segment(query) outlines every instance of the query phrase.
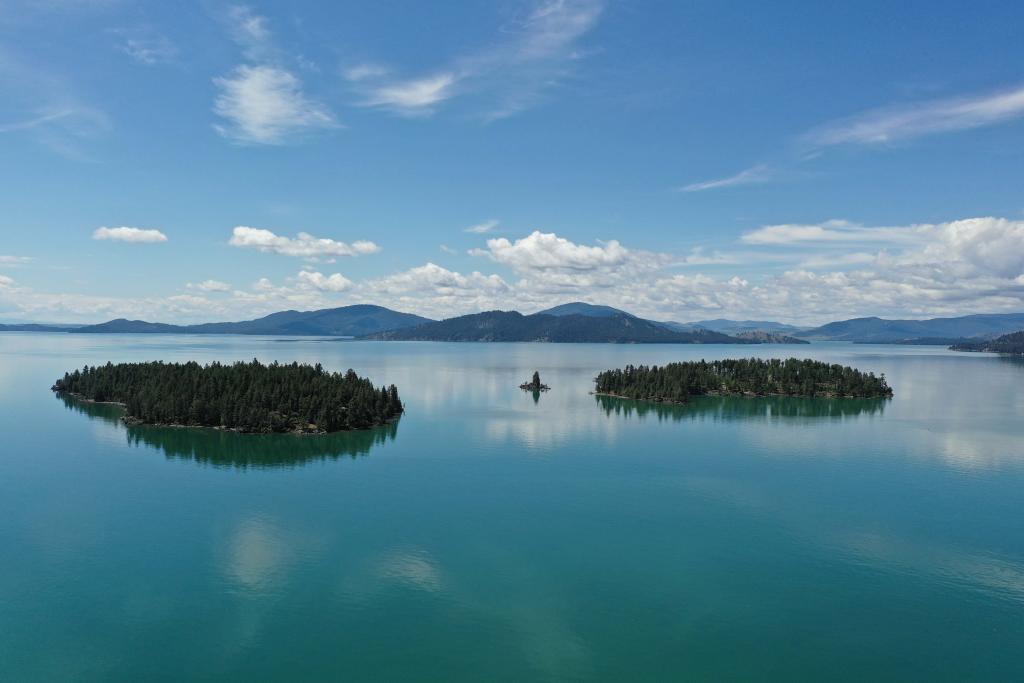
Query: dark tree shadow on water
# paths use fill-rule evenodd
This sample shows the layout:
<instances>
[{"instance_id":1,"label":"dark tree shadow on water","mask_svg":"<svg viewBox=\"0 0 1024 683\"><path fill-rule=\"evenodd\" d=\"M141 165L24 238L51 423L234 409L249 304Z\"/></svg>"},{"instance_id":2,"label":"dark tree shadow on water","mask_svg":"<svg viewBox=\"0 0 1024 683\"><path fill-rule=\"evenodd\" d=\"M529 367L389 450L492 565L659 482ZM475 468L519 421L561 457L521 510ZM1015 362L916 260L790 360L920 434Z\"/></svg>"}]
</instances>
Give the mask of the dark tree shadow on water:
<instances>
[{"instance_id":1,"label":"dark tree shadow on water","mask_svg":"<svg viewBox=\"0 0 1024 683\"><path fill-rule=\"evenodd\" d=\"M231 431L197 427L169 427L125 424L121 419L125 411L119 405L84 402L68 396L57 396L68 409L83 415L119 426L125 430L127 442L133 446L148 446L161 450L168 459L190 460L218 468L294 468L313 462L365 456L373 449L395 439L398 427L397 421L375 429L340 432L320 435L268 434L244 434Z\"/></svg>"},{"instance_id":2,"label":"dark tree shadow on water","mask_svg":"<svg viewBox=\"0 0 1024 683\"><path fill-rule=\"evenodd\" d=\"M674 421L798 420L837 419L879 415L883 413L888 400L884 399L764 397L714 396L695 397L687 404L673 404L617 398L608 396L595 395L597 405L608 415L656 419L660 421Z\"/></svg>"}]
</instances>

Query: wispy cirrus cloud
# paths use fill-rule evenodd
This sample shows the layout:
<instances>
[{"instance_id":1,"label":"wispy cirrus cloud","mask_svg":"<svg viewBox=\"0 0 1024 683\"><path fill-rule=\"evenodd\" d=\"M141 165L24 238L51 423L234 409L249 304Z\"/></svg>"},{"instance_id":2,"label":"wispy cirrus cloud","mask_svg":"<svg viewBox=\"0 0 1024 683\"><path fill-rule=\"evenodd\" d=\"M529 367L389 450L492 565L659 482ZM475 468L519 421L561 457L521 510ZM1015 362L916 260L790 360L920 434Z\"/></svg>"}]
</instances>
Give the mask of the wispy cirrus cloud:
<instances>
[{"instance_id":1,"label":"wispy cirrus cloud","mask_svg":"<svg viewBox=\"0 0 1024 683\"><path fill-rule=\"evenodd\" d=\"M214 79L214 83L220 91L214 103L214 112L228 123L214 126L220 134L237 142L261 144L281 144L306 131L336 127L337 123L327 107L303 94L301 81L287 69L266 65L254 66L240 65L228 76Z\"/></svg>"},{"instance_id":2,"label":"wispy cirrus cloud","mask_svg":"<svg viewBox=\"0 0 1024 683\"><path fill-rule=\"evenodd\" d=\"M470 226L464 229L464 232L474 234L484 234L492 232L499 225L499 221L495 219L491 219L481 223Z\"/></svg>"},{"instance_id":3,"label":"wispy cirrus cloud","mask_svg":"<svg viewBox=\"0 0 1024 683\"><path fill-rule=\"evenodd\" d=\"M380 247L372 241L360 240L350 243L338 241L328 238L318 238L304 232L299 232L294 238L278 235L270 230L245 226L236 226L233 231L229 244L237 247L248 248L311 260L324 259L331 259L338 256L353 256L371 254L380 251Z\"/></svg>"},{"instance_id":4,"label":"wispy cirrus cloud","mask_svg":"<svg viewBox=\"0 0 1024 683\"><path fill-rule=\"evenodd\" d=\"M225 18L229 34L242 49L243 56L251 63L238 65L228 75L212 79L218 91L212 111L225 122L214 126L216 131L230 140L245 144L278 145L293 141L312 131L339 127L332 112L325 104L306 94L301 80L294 71L286 66L284 55L274 44L267 19L243 4L228 7Z\"/></svg>"},{"instance_id":5,"label":"wispy cirrus cloud","mask_svg":"<svg viewBox=\"0 0 1024 683\"><path fill-rule=\"evenodd\" d=\"M0 266L18 266L25 265L33 261L33 257L24 256L4 255L0 255Z\"/></svg>"},{"instance_id":6,"label":"wispy cirrus cloud","mask_svg":"<svg viewBox=\"0 0 1024 683\"><path fill-rule=\"evenodd\" d=\"M741 241L747 244L758 245L792 245L874 243L907 243L920 240L926 236L926 226L876 227L866 227L843 220L831 220L818 224L784 224L768 225L742 235Z\"/></svg>"},{"instance_id":7,"label":"wispy cirrus cloud","mask_svg":"<svg viewBox=\"0 0 1024 683\"><path fill-rule=\"evenodd\" d=\"M149 229L134 227L100 227L93 232L92 237L95 240L108 241L116 241L134 243L157 243L166 242L168 239L164 233L157 229Z\"/></svg>"},{"instance_id":8,"label":"wispy cirrus cloud","mask_svg":"<svg viewBox=\"0 0 1024 683\"><path fill-rule=\"evenodd\" d=\"M455 74L448 72L391 83L377 87L367 93L363 105L371 107L384 107L406 115L424 115L432 112L432 106L453 96L458 79Z\"/></svg>"},{"instance_id":9,"label":"wispy cirrus cloud","mask_svg":"<svg viewBox=\"0 0 1024 683\"><path fill-rule=\"evenodd\" d=\"M410 77L397 75L394 69L376 63L358 64L344 70L343 75L361 97L361 106L384 109L406 116L429 115L442 103L460 95L475 95L487 98L485 119L501 118L525 109L538 99L540 92L563 79L580 56L575 44L595 26L605 8L603 0L544 0L530 5L527 11L501 28L499 39L493 44L459 56L447 63Z\"/></svg>"},{"instance_id":10,"label":"wispy cirrus cloud","mask_svg":"<svg viewBox=\"0 0 1024 683\"><path fill-rule=\"evenodd\" d=\"M75 160L89 160L88 144L111 128L110 120L102 109L83 100L78 93L78 84L50 67L29 61L0 45L0 91L4 94L3 103L4 119L0 121L0 134L26 135L59 155Z\"/></svg>"},{"instance_id":11,"label":"wispy cirrus cloud","mask_svg":"<svg viewBox=\"0 0 1024 683\"><path fill-rule=\"evenodd\" d=\"M1024 116L1024 85L1002 91L927 101L880 108L828 123L807 133L802 140L813 147L826 147L847 144L876 145L941 133L978 128L997 124Z\"/></svg>"},{"instance_id":12,"label":"wispy cirrus cloud","mask_svg":"<svg viewBox=\"0 0 1024 683\"><path fill-rule=\"evenodd\" d=\"M272 40L272 36L269 26L269 21L263 16L256 13L251 7L241 4L229 5L222 16L227 27L230 37L242 48L246 58L255 61L266 59L275 50Z\"/></svg>"},{"instance_id":13,"label":"wispy cirrus cloud","mask_svg":"<svg viewBox=\"0 0 1024 683\"><path fill-rule=\"evenodd\" d=\"M678 191L685 192L697 192L746 185L764 183L770 181L774 175L773 169L767 165L759 164L741 171L731 176L723 178L692 183L679 188Z\"/></svg>"},{"instance_id":14,"label":"wispy cirrus cloud","mask_svg":"<svg viewBox=\"0 0 1024 683\"><path fill-rule=\"evenodd\" d=\"M112 29L111 33L119 38L119 42L116 47L138 64L149 66L169 63L175 60L179 53L176 45L169 39L149 26L141 25L125 28Z\"/></svg>"}]
</instances>

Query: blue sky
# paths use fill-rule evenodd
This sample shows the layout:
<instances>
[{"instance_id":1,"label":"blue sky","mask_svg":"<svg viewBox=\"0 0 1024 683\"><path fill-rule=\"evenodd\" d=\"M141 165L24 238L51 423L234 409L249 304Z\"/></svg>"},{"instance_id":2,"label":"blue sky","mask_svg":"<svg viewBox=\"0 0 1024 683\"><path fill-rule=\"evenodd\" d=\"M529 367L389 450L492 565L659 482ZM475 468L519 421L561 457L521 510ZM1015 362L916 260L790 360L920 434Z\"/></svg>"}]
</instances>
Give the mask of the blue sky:
<instances>
[{"instance_id":1,"label":"blue sky","mask_svg":"<svg viewBox=\"0 0 1024 683\"><path fill-rule=\"evenodd\" d=\"M308 309L367 301L435 317L499 308L530 311L574 299L609 304L659 319L770 318L809 323L860 315L917 317L1024 310L1024 43L1018 38L1024 10L1020 2L749 3L552 0L457 3L141 3L113 0L0 1L0 319L91 322L119 316L168 321L244 319L287 308Z\"/></svg>"}]
</instances>

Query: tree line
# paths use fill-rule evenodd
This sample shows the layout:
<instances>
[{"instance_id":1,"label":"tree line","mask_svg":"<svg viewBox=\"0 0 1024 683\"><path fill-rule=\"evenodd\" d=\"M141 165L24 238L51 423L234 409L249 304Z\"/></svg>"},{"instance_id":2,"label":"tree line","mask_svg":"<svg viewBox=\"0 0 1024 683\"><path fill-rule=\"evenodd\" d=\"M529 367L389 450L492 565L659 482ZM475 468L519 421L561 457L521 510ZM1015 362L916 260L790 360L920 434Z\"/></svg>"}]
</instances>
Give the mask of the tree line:
<instances>
[{"instance_id":1,"label":"tree line","mask_svg":"<svg viewBox=\"0 0 1024 683\"><path fill-rule=\"evenodd\" d=\"M350 369L345 373L329 372L320 365L270 363L266 366L255 359L251 362L199 364L195 362L181 363L148 362L88 366L65 375L52 386L54 391L98 402L116 402L124 405L127 419L140 423L219 427L248 432L328 432L368 428L392 421L405 410L394 385L379 388Z\"/></svg>"},{"instance_id":2,"label":"tree line","mask_svg":"<svg viewBox=\"0 0 1024 683\"><path fill-rule=\"evenodd\" d=\"M671 363L664 366L633 366L603 371L595 378L596 393L636 399L683 403L696 395L772 395L810 397L847 397L868 398L891 397L892 391L883 375L877 376L850 367L807 359L759 359L752 358L709 361L694 361Z\"/></svg>"}]
</instances>

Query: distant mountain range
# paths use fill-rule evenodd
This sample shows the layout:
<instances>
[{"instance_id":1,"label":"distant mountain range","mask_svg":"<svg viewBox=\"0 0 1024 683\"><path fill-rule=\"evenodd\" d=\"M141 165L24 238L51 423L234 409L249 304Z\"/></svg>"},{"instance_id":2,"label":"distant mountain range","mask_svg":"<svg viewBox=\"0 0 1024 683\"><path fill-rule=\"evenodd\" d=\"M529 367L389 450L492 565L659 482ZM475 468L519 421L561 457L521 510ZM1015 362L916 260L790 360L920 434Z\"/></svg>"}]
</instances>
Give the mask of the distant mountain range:
<instances>
[{"instance_id":1,"label":"distant mountain range","mask_svg":"<svg viewBox=\"0 0 1024 683\"><path fill-rule=\"evenodd\" d=\"M398 312L380 306L370 305L354 305L344 307L305 312L287 311L276 313L251 321L212 323L181 326L119 319L100 324L81 327L73 331L80 333L162 333L185 334L232 334L310 336L363 336L390 329L421 324L430 320L421 316Z\"/></svg>"},{"instance_id":2,"label":"distant mountain range","mask_svg":"<svg viewBox=\"0 0 1024 683\"><path fill-rule=\"evenodd\" d=\"M67 332L75 329L79 326L69 325L58 325L25 323L15 323L13 324L0 324L0 332Z\"/></svg>"},{"instance_id":3,"label":"distant mountain range","mask_svg":"<svg viewBox=\"0 0 1024 683\"><path fill-rule=\"evenodd\" d=\"M382 332L368 337L383 340L510 342L670 343L749 343L712 331L677 332L659 324L620 312L606 314L572 313L550 314L544 312L526 315L513 311L491 311Z\"/></svg>"},{"instance_id":4,"label":"distant mountain range","mask_svg":"<svg viewBox=\"0 0 1024 683\"><path fill-rule=\"evenodd\" d=\"M646 320L621 309L573 301L528 316L512 311L493 311L436 321L374 305L363 304L307 312L285 311L248 321L179 325L121 319L95 325L79 326L23 323L0 325L0 332L145 333L184 334L237 334L303 336L333 336L384 339L416 339L498 341L526 341L533 340L634 343L800 343L804 340L869 343L942 344L982 341L1024 329L1024 313L984 314L924 320L892 320L870 317L840 321L809 329L772 321L716 319L688 322Z\"/></svg>"}]
</instances>

